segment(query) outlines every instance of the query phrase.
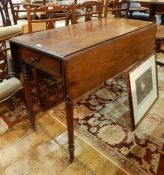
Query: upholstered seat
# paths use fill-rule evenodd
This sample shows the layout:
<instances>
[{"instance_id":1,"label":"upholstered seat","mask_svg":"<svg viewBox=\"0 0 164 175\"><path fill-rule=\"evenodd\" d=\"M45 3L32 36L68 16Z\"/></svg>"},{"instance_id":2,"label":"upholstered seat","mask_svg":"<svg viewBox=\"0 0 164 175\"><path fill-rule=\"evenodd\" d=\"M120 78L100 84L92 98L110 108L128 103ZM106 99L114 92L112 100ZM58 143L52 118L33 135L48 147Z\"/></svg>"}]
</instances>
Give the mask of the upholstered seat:
<instances>
[{"instance_id":1,"label":"upholstered seat","mask_svg":"<svg viewBox=\"0 0 164 175\"><path fill-rule=\"evenodd\" d=\"M0 83L0 102L4 101L11 97L13 95L18 91L24 88L23 87L23 86L20 80L15 77L11 77L13 78L5 79Z\"/></svg>"},{"instance_id":2,"label":"upholstered seat","mask_svg":"<svg viewBox=\"0 0 164 175\"><path fill-rule=\"evenodd\" d=\"M162 53L156 53L156 58L157 64L162 65L164 65L164 54Z\"/></svg>"},{"instance_id":3,"label":"upholstered seat","mask_svg":"<svg viewBox=\"0 0 164 175\"><path fill-rule=\"evenodd\" d=\"M7 42L11 37L16 36L22 34L23 30L22 31L22 26L17 24L17 19L16 21L15 13L13 9L13 5L11 1L12 0L2 0L4 1L0 1L0 11L1 15L0 18L2 18L3 27L0 27L0 102L2 102L6 100L10 100L9 98L17 92L21 90L24 92L25 91L26 100L27 100L27 96L26 95L27 93L22 83L25 83L19 79L19 72L17 72L17 74L14 78L14 69L12 69L13 67L12 60L10 52L10 48L8 46L8 42ZM34 130L36 129L35 126L35 124L33 119L30 115L30 118L31 124Z\"/></svg>"},{"instance_id":4,"label":"upholstered seat","mask_svg":"<svg viewBox=\"0 0 164 175\"><path fill-rule=\"evenodd\" d=\"M6 39L5 40L10 38L14 36L16 36L22 34L22 26L20 25L12 25L14 26L9 26L1 27L0 38L0 40Z\"/></svg>"}]
</instances>

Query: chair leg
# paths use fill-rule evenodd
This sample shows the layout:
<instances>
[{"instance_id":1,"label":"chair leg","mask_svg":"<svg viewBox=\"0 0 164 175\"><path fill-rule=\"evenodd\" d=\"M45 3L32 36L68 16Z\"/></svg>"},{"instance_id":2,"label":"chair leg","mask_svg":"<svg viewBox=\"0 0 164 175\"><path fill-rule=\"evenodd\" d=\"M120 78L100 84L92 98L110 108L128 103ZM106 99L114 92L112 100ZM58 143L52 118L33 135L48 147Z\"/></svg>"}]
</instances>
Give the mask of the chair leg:
<instances>
[{"instance_id":1,"label":"chair leg","mask_svg":"<svg viewBox=\"0 0 164 175\"><path fill-rule=\"evenodd\" d=\"M29 119L30 119L33 130L36 131L35 118L35 116L33 110L33 105L31 91L31 86L27 71L26 65L22 65L23 79L23 84L26 100L27 108L29 112Z\"/></svg>"},{"instance_id":2,"label":"chair leg","mask_svg":"<svg viewBox=\"0 0 164 175\"><path fill-rule=\"evenodd\" d=\"M164 14L162 14L161 17L161 25L164 25Z\"/></svg>"},{"instance_id":3,"label":"chair leg","mask_svg":"<svg viewBox=\"0 0 164 175\"><path fill-rule=\"evenodd\" d=\"M160 39L156 39L155 44L156 44L156 48L155 49L158 54L160 52L161 44L161 40Z\"/></svg>"}]
</instances>

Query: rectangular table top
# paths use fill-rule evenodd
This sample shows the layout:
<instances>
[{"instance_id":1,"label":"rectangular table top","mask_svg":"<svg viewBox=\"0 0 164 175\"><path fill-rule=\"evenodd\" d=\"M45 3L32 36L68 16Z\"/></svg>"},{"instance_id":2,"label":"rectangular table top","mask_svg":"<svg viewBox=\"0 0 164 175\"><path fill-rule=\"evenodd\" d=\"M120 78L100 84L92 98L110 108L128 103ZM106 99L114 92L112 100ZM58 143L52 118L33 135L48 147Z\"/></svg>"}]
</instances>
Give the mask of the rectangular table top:
<instances>
[{"instance_id":1,"label":"rectangular table top","mask_svg":"<svg viewBox=\"0 0 164 175\"><path fill-rule=\"evenodd\" d=\"M15 37L17 38L13 38L10 40L20 44L43 52L47 52L59 58L64 59L68 59L67 57L74 54L95 46L99 44L104 43L122 36L126 36L126 35L134 32L135 31L143 29L155 24L145 21L134 20L115 18L103 18L101 19L77 24L45 31L38 32L30 34L19 36Z\"/></svg>"},{"instance_id":2,"label":"rectangular table top","mask_svg":"<svg viewBox=\"0 0 164 175\"><path fill-rule=\"evenodd\" d=\"M164 4L164 0L128 0L126 1L135 2L143 3L152 4Z\"/></svg>"}]
</instances>

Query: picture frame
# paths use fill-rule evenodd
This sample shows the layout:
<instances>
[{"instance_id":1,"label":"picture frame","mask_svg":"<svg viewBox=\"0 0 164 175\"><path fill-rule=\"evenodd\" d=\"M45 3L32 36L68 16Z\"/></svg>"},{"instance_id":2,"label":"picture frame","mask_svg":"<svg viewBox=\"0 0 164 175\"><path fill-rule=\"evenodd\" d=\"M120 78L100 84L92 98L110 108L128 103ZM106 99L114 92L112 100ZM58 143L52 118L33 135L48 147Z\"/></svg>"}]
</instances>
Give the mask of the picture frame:
<instances>
[{"instance_id":1,"label":"picture frame","mask_svg":"<svg viewBox=\"0 0 164 175\"><path fill-rule=\"evenodd\" d=\"M158 98L157 81L157 72L155 54L154 54L149 57L143 60L136 63L129 68L124 72L124 78L127 84L128 97L129 101L130 113L132 124L132 129L134 130L139 123L143 118L149 109L157 99Z\"/></svg>"}]
</instances>

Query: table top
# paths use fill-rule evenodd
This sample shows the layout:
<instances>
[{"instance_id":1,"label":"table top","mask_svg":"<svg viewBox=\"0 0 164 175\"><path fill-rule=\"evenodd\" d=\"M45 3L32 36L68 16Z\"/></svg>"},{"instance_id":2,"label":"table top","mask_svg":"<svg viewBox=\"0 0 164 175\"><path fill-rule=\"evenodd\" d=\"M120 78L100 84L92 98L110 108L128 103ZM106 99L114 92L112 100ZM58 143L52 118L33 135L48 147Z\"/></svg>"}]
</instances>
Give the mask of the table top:
<instances>
[{"instance_id":1,"label":"table top","mask_svg":"<svg viewBox=\"0 0 164 175\"><path fill-rule=\"evenodd\" d=\"M37 7L38 5L38 7L42 5L43 5L43 0L23 0L22 2L24 6L32 6ZM46 2L46 4L53 4L51 3L62 5L69 5L75 2L73 1L75 0L45 0Z\"/></svg>"},{"instance_id":2,"label":"table top","mask_svg":"<svg viewBox=\"0 0 164 175\"><path fill-rule=\"evenodd\" d=\"M150 22L146 21L133 20L121 18L101 18L103 19L95 20L91 21L68 26L54 29L45 31L38 32L15 37L10 40L25 46L35 49L39 51L45 52L62 59L67 59L66 57L70 56L77 53L90 48L95 47L95 46L109 41L134 32L138 30L142 29L155 24Z\"/></svg>"},{"instance_id":3,"label":"table top","mask_svg":"<svg viewBox=\"0 0 164 175\"><path fill-rule=\"evenodd\" d=\"M164 0L128 0L126 1L135 2L145 3L152 4L164 4Z\"/></svg>"}]
</instances>

